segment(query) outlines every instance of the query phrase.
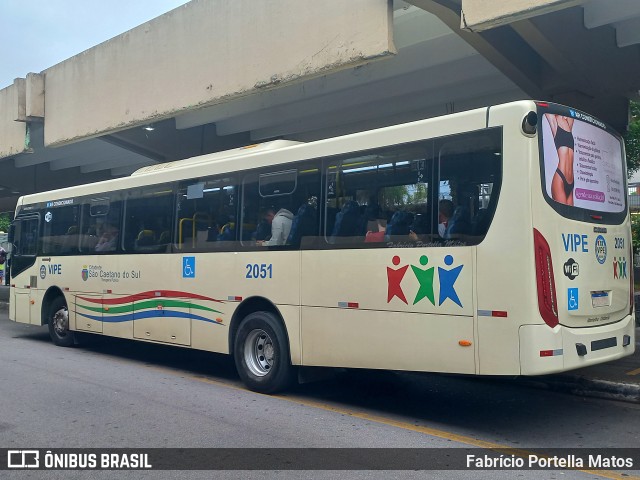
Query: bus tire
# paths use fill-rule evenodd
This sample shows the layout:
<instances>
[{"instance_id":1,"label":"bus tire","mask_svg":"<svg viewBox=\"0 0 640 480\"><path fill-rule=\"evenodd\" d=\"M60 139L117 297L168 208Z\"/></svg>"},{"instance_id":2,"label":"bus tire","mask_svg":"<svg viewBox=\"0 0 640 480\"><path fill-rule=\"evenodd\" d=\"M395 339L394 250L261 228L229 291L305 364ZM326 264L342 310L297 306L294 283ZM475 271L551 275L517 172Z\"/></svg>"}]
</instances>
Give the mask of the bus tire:
<instances>
[{"instance_id":1,"label":"bus tire","mask_svg":"<svg viewBox=\"0 0 640 480\"><path fill-rule=\"evenodd\" d=\"M73 332L69 330L69 314L65 299L59 296L54 299L50 306L48 317L47 316L49 333L52 341L56 346L68 347L74 345L74 339Z\"/></svg>"},{"instance_id":2,"label":"bus tire","mask_svg":"<svg viewBox=\"0 0 640 480\"><path fill-rule=\"evenodd\" d=\"M270 312L259 311L250 314L242 320L236 335L234 347L234 359L238 373L244 383L250 390L269 394L286 389L292 382L295 376L295 370L290 361L286 333L279 319Z\"/></svg>"}]
</instances>

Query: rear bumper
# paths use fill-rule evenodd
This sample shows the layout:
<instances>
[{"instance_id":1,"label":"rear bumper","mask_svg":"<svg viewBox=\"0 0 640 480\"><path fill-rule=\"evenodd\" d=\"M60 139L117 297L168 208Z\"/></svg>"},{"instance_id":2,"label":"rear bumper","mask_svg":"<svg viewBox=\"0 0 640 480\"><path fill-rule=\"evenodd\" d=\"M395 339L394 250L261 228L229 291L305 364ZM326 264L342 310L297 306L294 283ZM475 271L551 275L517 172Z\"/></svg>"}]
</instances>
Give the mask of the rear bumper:
<instances>
[{"instance_id":1,"label":"rear bumper","mask_svg":"<svg viewBox=\"0 0 640 480\"><path fill-rule=\"evenodd\" d=\"M545 325L522 325L519 330L521 375L537 375L555 373L571 370L618 359L634 353L635 347L635 318L629 315L621 321L608 325L586 328L570 328L559 325L552 329ZM626 335L630 344L623 347Z\"/></svg>"}]
</instances>

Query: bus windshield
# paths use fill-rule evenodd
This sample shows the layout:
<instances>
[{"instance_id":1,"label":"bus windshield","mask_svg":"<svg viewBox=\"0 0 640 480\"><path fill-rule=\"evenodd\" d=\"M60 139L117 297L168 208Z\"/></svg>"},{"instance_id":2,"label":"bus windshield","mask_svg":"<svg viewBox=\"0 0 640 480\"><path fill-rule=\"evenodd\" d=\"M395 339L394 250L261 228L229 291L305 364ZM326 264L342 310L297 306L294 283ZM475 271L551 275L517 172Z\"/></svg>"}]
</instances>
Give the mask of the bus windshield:
<instances>
[{"instance_id":1,"label":"bus windshield","mask_svg":"<svg viewBox=\"0 0 640 480\"><path fill-rule=\"evenodd\" d=\"M563 215L572 218L583 219L578 214L574 207L591 212L593 217L617 223L622 220L621 216L626 212L625 173L621 140L608 126L596 119L579 111L551 104L539 104L539 121L541 125L540 146L543 189L548 202Z\"/></svg>"}]
</instances>

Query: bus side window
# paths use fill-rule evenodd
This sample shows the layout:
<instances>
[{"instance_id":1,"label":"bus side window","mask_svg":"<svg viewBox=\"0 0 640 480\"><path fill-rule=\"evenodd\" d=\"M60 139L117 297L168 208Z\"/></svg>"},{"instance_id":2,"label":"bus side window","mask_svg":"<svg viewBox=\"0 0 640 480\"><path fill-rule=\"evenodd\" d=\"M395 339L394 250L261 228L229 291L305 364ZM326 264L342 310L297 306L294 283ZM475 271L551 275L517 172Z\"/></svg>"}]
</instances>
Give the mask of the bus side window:
<instances>
[{"instance_id":1,"label":"bus side window","mask_svg":"<svg viewBox=\"0 0 640 480\"><path fill-rule=\"evenodd\" d=\"M430 199L432 192L429 188L433 163L430 157L430 142L418 142L414 144L396 146L378 150L362 152L345 158L340 162L329 164L326 171L325 235L328 243L346 248L366 244L370 247L387 247L399 242L407 246L417 245L422 241L428 241L431 233L431 207Z\"/></svg>"},{"instance_id":2,"label":"bus side window","mask_svg":"<svg viewBox=\"0 0 640 480\"><path fill-rule=\"evenodd\" d=\"M176 198L176 223L174 227L174 244L176 249L183 251L209 251L234 248L236 239L236 182L235 177L212 177L185 181L179 185Z\"/></svg>"},{"instance_id":3,"label":"bus side window","mask_svg":"<svg viewBox=\"0 0 640 480\"><path fill-rule=\"evenodd\" d=\"M14 251L12 251L12 255L17 256L35 256L37 252L38 228L38 217L32 217L27 219L19 219L15 221L14 246Z\"/></svg>"},{"instance_id":4,"label":"bus side window","mask_svg":"<svg viewBox=\"0 0 640 480\"><path fill-rule=\"evenodd\" d=\"M439 170L440 174L438 198L452 201L454 206L452 217L448 219L442 238L449 240L456 240L465 245L475 245L480 243L487 233L497 205L502 177L502 149L500 131L496 129L463 134L441 141L437 147L439 154Z\"/></svg>"},{"instance_id":5,"label":"bus side window","mask_svg":"<svg viewBox=\"0 0 640 480\"><path fill-rule=\"evenodd\" d=\"M295 209L291 211L294 215L291 228L286 244L295 249L303 248L313 248L318 245L319 237L319 220L318 201L321 189L320 170L315 162L314 164L304 165L299 168L297 179L297 187L293 197L293 204Z\"/></svg>"},{"instance_id":6,"label":"bus side window","mask_svg":"<svg viewBox=\"0 0 640 480\"><path fill-rule=\"evenodd\" d=\"M112 193L108 196L97 198L93 198L83 205L81 217L80 230L79 248L82 253L109 253L118 250L121 243L121 225L120 225L122 205L119 194Z\"/></svg>"},{"instance_id":7,"label":"bus side window","mask_svg":"<svg viewBox=\"0 0 640 480\"><path fill-rule=\"evenodd\" d=\"M42 239L42 253L45 255L61 255L78 253L79 249L79 239L80 211L81 207L78 205L73 205L47 209L45 212Z\"/></svg>"},{"instance_id":8,"label":"bus side window","mask_svg":"<svg viewBox=\"0 0 640 480\"><path fill-rule=\"evenodd\" d=\"M126 251L157 253L168 251L169 244L166 240L167 232L171 232L171 213L173 204L174 192L172 185L161 185L134 190L126 201L125 207L124 230L124 247Z\"/></svg>"},{"instance_id":9,"label":"bus side window","mask_svg":"<svg viewBox=\"0 0 640 480\"><path fill-rule=\"evenodd\" d=\"M297 195L298 170L284 170L273 172L265 172L257 174L250 173L243 179L243 191L241 237L243 245L261 247L283 247L287 246L295 215L295 195Z\"/></svg>"},{"instance_id":10,"label":"bus side window","mask_svg":"<svg viewBox=\"0 0 640 480\"><path fill-rule=\"evenodd\" d=\"M11 261L10 276L15 277L27 269L35 263L38 244L38 238L39 218L37 214L32 214L24 217L17 217L13 223L11 240L13 244L11 255Z\"/></svg>"}]
</instances>

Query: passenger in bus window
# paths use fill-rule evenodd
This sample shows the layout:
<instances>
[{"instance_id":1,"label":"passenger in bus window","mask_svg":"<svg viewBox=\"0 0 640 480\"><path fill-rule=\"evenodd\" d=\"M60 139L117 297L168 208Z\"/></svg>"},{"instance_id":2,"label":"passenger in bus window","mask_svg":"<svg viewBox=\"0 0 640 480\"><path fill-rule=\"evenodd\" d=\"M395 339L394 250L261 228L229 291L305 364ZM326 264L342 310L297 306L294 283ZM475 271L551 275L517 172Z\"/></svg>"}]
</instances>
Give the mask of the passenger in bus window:
<instances>
[{"instance_id":1,"label":"passenger in bus window","mask_svg":"<svg viewBox=\"0 0 640 480\"><path fill-rule=\"evenodd\" d=\"M383 242L385 238L386 228L387 223L386 219L377 219L374 221L368 221L367 232L365 236L365 243L376 242Z\"/></svg>"},{"instance_id":2,"label":"passenger in bus window","mask_svg":"<svg viewBox=\"0 0 640 480\"><path fill-rule=\"evenodd\" d=\"M438 233L441 238L449 238L449 234L448 230L450 221L454 211L454 204L451 200L447 199L443 199L439 202L438 225Z\"/></svg>"},{"instance_id":3,"label":"passenger in bus window","mask_svg":"<svg viewBox=\"0 0 640 480\"><path fill-rule=\"evenodd\" d=\"M554 200L563 204L574 205L573 193L575 181L574 180L573 162L574 156L574 141L572 130L574 119L565 116L552 114L544 114L547 120L551 129L558 157L558 165L552 179L551 186L551 195Z\"/></svg>"},{"instance_id":4,"label":"passenger in bus window","mask_svg":"<svg viewBox=\"0 0 640 480\"><path fill-rule=\"evenodd\" d=\"M119 233L117 228L108 224L106 224L102 233L95 247L95 251L100 252L104 252L113 251L116 249Z\"/></svg>"},{"instance_id":5,"label":"passenger in bus window","mask_svg":"<svg viewBox=\"0 0 640 480\"><path fill-rule=\"evenodd\" d=\"M273 218L271 225L271 238L261 243L264 246L274 246L285 245L287 239L291 230L294 215L287 208L280 208Z\"/></svg>"},{"instance_id":6,"label":"passenger in bus window","mask_svg":"<svg viewBox=\"0 0 640 480\"><path fill-rule=\"evenodd\" d=\"M267 240L271 237L272 223L276 213L275 208L270 207L263 210L260 221L258 223L255 234L255 241L263 241Z\"/></svg>"},{"instance_id":7,"label":"passenger in bus window","mask_svg":"<svg viewBox=\"0 0 640 480\"><path fill-rule=\"evenodd\" d=\"M367 224L366 231L369 232L374 232L374 233L379 231L379 221L382 217L381 209L378 203L375 195L372 195L365 209L365 217ZM386 218L385 220L385 228L386 226Z\"/></svg>"}]
</instances>

